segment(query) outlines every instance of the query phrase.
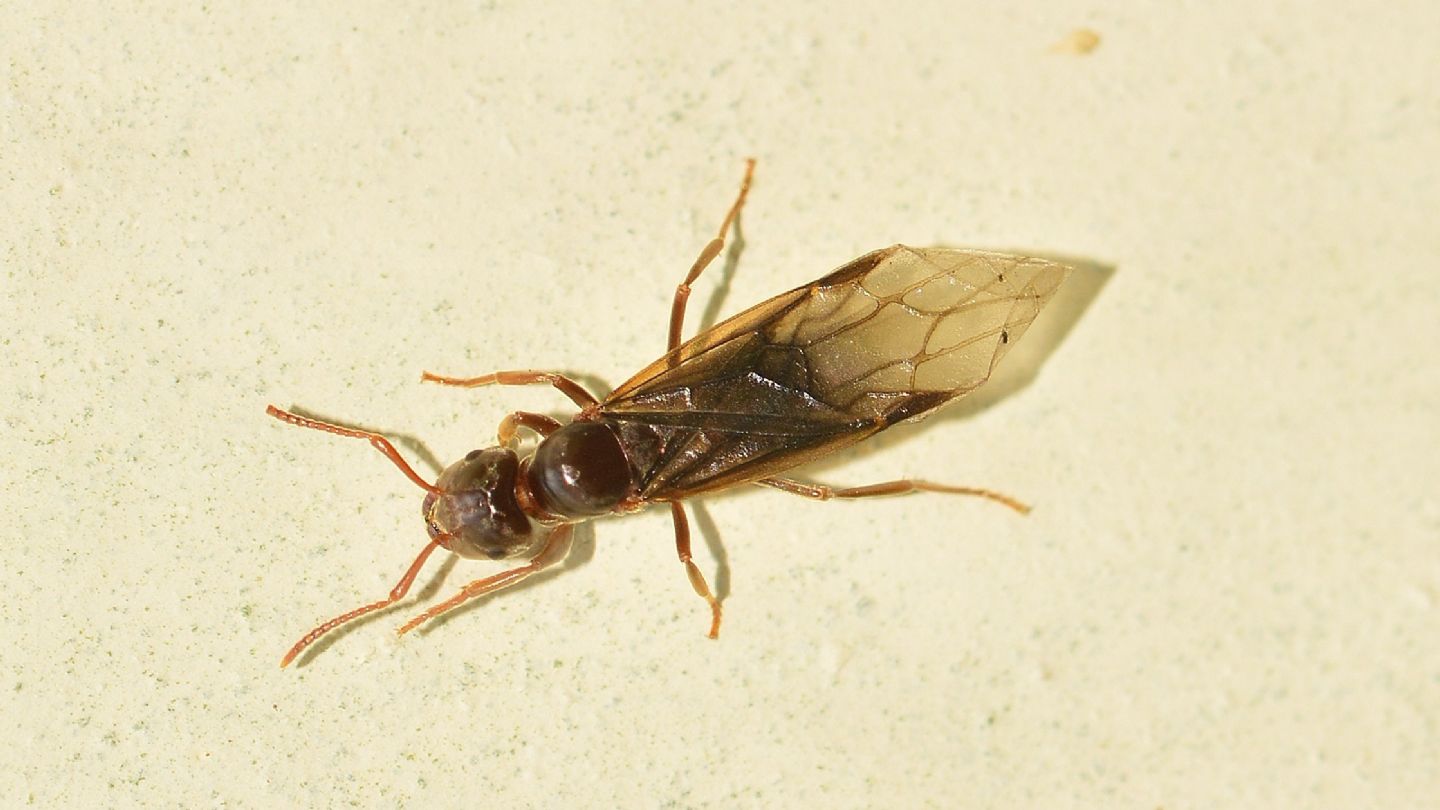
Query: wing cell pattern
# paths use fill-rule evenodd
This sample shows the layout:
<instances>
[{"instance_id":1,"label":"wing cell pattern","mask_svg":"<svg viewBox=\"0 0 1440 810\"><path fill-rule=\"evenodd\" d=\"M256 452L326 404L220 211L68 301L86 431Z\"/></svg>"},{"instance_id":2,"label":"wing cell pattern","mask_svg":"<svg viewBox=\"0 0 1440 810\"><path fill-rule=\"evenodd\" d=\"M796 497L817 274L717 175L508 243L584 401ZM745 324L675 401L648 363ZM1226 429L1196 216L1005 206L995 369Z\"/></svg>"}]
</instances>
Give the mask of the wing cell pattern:
<instances>
[{"instance_id":1,"label":"wing cell pattern","mask_svg":"<svg viewBox=\"0 0 1440 810\"><path fill-rule=\"evenodd\" d=\"M638 460L646 497L663 500L763 478L859 440L897 422L920 417L981 385L1028 327L1067 275L1069 268L1043 259L981 251L896 245L861 256L820 280L761 303L696 336L621 385L601 405L600 413L636 430L647 427L654 433L653 452Z\"/></svg>"}]
</instances>

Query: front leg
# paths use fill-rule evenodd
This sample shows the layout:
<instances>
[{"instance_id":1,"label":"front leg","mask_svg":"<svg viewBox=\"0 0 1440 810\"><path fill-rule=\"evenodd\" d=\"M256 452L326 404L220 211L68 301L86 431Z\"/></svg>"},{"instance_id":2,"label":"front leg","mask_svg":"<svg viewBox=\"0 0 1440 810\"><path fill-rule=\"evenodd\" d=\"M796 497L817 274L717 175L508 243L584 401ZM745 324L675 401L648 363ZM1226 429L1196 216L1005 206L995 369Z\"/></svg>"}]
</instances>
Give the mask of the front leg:
<instances>
[{"instance_id":1,"label":"front leg","mask_svg":"<svg viewBox=\"0 0 1440 810\"><path fill-rule=\"evenodd\" d=\"M511 586L564 559L570 548L573 525L565 524L553 529L541 550L526 564L472 582L466 585L454 596L414 617L399 628L396 633L403 635L424 623L456 608L470 600Z\"/></svg>"},{"instance_id":2,"label":"front leg","mask_svg":"<svg viewBox=\"0 0 1440 810\"><path fill-rule=\"evenodd\" d=\"M542 437L547 437L562 427L560 422L546 415L522 411L516 411L503 418L497 431L498 444L503 447L508 446L515 440L516 432L522 427L530 429Z\"/></svg>"},{"instance_id":3,"label":"front leg","mask_svg":"<svg viewBox=\"0 0 1440 810\"><path fill-rule=\"evenodd\" d=\"M419 554L390 593L387 598L363 606L331 619L316 627L299 640L287 653L281 661L281 669L287 666L312 643L333 629L370 613L390 606L405 596L428 558L440 545L432 540Z\"/></svg>"}]
</instances>

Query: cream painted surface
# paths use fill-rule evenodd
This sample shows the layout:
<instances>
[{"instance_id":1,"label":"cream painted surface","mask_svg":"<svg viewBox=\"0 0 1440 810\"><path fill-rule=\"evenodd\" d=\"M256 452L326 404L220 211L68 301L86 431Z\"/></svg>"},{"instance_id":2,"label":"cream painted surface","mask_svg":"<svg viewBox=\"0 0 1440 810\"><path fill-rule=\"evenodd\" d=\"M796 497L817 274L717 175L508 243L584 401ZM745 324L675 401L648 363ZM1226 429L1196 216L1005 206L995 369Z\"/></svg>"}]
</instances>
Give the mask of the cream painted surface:
<instances>
[{"instance_id":1,"label":"cream painted surface","mask_svg":"<svg viewBox=\"0 0 1440 810\"><path fill-rule=\"evenodd\" d=\"M891 2L854 10L823 3L283 3L9 4L0 27L0 499L0 718L0 803L8 807L797 807L1414 808L1440 805L1440 116L1440 6L1433 2ZM846 485L910 476L997 488L1036 505L1028 519L983 500L929 496L825 505L762 489L710 500L695 521L699 557L728 610L718 643L677 562L665 510L597 523L562 570L397 642L393 628L493 565L433 560L404 606L346 632L286 672L277 661L315 622L386 594L424 541L419 491L364 443L286 427L263 416L269 402L389 432L424 473L489 441L508 410L567 411L553 390L458 390L418 384L421 369L462 375L525 367L577 370L594 387L614 385L661 353L671 290L721 219L749 154L759 158L738 268L698 282L690 327L817 277L862 252L898 242L1034 252L1084 264L1005 362L1009 372L942 414L818 465L810 479ZM1099 35L1093 50L1055 47L1079 28Z\"/></svg>"}]
</instances>

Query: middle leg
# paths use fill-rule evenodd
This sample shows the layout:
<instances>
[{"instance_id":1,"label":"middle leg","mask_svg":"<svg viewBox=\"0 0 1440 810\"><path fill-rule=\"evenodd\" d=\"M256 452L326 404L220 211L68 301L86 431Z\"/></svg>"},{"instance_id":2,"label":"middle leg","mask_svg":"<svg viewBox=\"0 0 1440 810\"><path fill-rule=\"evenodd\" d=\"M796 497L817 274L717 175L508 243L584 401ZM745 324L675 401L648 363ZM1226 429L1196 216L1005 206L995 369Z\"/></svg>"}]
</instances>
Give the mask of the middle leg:
<instances>
[{"instance_id":1,"label":"middle leg","mask_svg":"<svg viewBox=\"0 0 1440 810\"><path fill-rule=\"evenodd\" d=\"M702 573L693 562L691 554L689 523L682 504L674 501L670 503L676 538L676 546L679 559L685 567L688 579L694 591L710 605L712 612L712 623L707 636L712 639L717 638L722 616L722 610L720 602L712 593Z\"/></svg>"},{"instance_id":2,"label":"middle leg","mask_svg":"<svg viewBox=\"0 0 1440 810\"><path fill-rule=\"evenodd\" d=\"M716 237L709 242L701 252L686 277L676 288L671 315L667 347L667 351L672 350L680 345L687 302L691 292L690 286L719 254L724 247L726 235L744 203L752 180L756 160L750 157L747 161L746 170L738 196L726 215Z\"/></svg>"}]
</instances>

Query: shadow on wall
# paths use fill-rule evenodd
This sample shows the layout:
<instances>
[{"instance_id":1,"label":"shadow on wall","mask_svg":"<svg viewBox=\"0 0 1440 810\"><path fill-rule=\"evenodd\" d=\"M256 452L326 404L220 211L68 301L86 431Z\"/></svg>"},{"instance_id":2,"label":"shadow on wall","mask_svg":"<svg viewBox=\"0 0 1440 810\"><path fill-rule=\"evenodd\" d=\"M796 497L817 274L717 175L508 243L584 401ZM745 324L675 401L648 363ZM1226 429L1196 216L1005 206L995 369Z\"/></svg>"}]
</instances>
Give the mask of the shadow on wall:
<instances>
[{"instance_id":1,"label":"shadow on wall","mask_svg":"<svg viewBox=\"0 0 1440 810\"><path fill-rule=\"evenodd\" d=\"M1074 270L1021 340L1007 354L990 379L973 393L966 396L936 414L938 419L964 419L979 413L1025 388L1037 377L1042 366L1069 334L1112 277L1116 268L1091 259L1011 249L1000 251L1034 256L1069 266Z\"/></svg>"},{"instance_id":2,"label":"shadow on wall","mask_svg":"<svg viewBox=\"0 0 1440 810\"><path fill-rule=\"evenodd\" d=\"M808 481L811 475L828 476L829 471L836 470L847 479L836 484L847 486L868 481L861 465L852 467L857 461L872 453L904 443L938 423L970 419L1026 388L1038 377L1043 365L1069 335L1115 273L1116 268L1093 259L1020 249L982 247L977 249L1041 258L1070 266L1074 270L1021 339L1009 350L988 381L971 393L914 422L898 424L851 448L802 467L798 477ZM859 473L849 472L846 468L857 469Z\"/></svg>"}]
</instances>

